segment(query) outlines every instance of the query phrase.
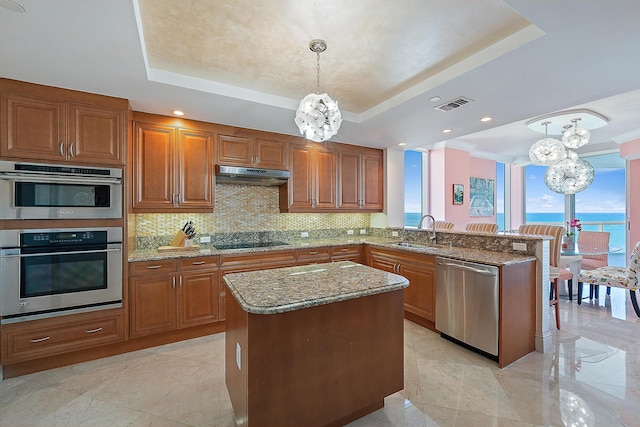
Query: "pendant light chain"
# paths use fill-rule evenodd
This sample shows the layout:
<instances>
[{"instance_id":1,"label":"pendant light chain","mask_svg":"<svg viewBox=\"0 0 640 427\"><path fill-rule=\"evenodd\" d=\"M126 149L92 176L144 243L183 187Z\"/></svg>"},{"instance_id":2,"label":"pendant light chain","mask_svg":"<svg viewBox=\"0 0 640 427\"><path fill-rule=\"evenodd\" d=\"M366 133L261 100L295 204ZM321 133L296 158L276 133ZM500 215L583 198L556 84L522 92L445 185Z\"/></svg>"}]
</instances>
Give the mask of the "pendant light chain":
<instances>
[{"instance_id":1,"label":"pendant light chain","mask_svg":"<svg viewBox=\"0 0 640 427\"><path fill-rule=\"evenodd\" d=\"M319 96L320 92L320 53L318 52L316 52L317 56L317 92L316 92Z\"/></svg>"}]
</instances>

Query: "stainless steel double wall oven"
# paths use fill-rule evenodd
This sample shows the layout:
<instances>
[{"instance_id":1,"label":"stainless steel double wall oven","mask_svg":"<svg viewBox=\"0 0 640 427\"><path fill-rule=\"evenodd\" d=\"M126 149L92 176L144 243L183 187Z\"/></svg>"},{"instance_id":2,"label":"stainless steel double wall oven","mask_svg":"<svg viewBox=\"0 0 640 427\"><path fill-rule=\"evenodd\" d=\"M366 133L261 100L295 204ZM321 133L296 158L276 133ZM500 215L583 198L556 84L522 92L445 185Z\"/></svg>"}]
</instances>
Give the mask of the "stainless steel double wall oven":
<instances>
[{"instance_id":1,"label":"stainless steel double wall oven","mask_svg":"<svg viewBox=\"0 0 640 427\"><path fill-rule=\"evenodd\" d=\"M6 221L13 226L0 229L0 323L7 323L99 309L122 307L123 227L112 227L114 219L122 219L122 169L107 168L0 161L0 220L40 220L36 224L46 224L47 228L15 227L16 221ZM75 219L92 219L91 227L77 227Z\"/></svg>"}]
</instances>

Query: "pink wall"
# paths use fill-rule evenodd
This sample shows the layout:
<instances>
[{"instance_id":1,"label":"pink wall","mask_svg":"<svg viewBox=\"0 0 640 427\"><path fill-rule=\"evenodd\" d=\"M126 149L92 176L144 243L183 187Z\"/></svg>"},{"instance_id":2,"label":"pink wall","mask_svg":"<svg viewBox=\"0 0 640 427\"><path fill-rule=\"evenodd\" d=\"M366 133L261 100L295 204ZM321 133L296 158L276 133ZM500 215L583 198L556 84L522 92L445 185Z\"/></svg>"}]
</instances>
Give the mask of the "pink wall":
<instances>
[{"instance_id":1,"label":"pink wall","mask_svg":"<svg viewBox=\"0 0 640 427\"><path fill-rule=\"evenodd\" d=\"M495 161L476 158L472 158L468 152L449 148L431 150L429 158L429 198L430 213L438 220L444 220L454 222L457 230L463 230L468 222L495 222L496 218L495 214L489 217L470 217L469 192L470 177L486 178L495 180L496 166ZM453 184L462 184L464 188L463 205L453 205Z\"/></svg>"}]
</instances>

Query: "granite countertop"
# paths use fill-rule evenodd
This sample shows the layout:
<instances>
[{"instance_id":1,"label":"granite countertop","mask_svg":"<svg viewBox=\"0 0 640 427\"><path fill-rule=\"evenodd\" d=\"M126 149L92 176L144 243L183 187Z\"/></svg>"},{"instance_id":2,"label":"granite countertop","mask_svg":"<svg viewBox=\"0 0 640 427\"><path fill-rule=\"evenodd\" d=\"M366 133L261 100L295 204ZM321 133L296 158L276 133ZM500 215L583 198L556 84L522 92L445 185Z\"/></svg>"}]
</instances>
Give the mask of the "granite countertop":
<instances>
[{"instance_id":1,"label":"granite countertop","mask_svg":"<svg viewBox=\"0 0 640 427\"><path fill-rule=\"evenodd\" d=\"M282 268L249 272L228 274L223 277L227 286L245 312L256 314L272 314L290 311L403 289L409 285L408 280L401 276L348 261Z\"/></svg>"},{"instance_id":2,"label":"granite countertop","mask_svg":"<svg viewBox=\"0 0 640 427\"><path fill-rule=\"evenodd\" d=\"M503 266L536 260L534 256L467 248L456 246L440 245L420 247L404 247L393 245L401 240L394 238L368 237L355 239L335 238L289 241L289 245L257 248L219 250L212 248L184 251L159 252L155 249L139 249L130 254L128 260L131 262L170 259L204 256L213 256L229 254L246 254L266 252L280 250L294 250L304 248L334 246L366 243L377 247L396 249L411 252L445 257L458 260L474 262L497 266Z\"/></svg>"}]
</instances>

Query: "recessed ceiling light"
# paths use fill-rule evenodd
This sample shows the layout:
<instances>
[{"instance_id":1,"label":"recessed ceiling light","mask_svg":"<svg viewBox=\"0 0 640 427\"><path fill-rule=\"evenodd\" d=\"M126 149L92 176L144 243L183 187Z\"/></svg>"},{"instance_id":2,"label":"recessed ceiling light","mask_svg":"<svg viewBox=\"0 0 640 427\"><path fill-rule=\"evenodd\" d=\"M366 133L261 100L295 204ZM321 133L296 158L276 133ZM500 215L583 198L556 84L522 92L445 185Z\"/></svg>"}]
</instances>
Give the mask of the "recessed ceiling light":
<instances>
[{"instance_id":1,"label":"recessed ceiling light","mask_svg":"<svg viewBox=\"0 0 640 427\"><path fill-rule=\"evenodd\" d=\"M10 0L0 0L0 7L16 12L23 13L25 12L25 8L21 5L14 1Z\"/></svg>"},{"instance_id":2,"label":"recessed ceiling light","mask_svg":"<svg viewBox=\"0 0 640 427\"><path fill-rule=\"evenodd\" d=\"M439 96L434 96L429 100L432 102L437 102L441 100L441 97Z\"/></svg>"},{"instance_id":3,"label":"recessed ceiling light","mask_svg":"<svg viewBox=\"0 0 640 427\"><path fill-rule=\"evenodd\" d=\"M492 117L488 116L484 117L479 120L482 122L487 122L492 120Z\"/></svg>"},{"instance_id":4,"label":"recessed ceiling light","mask_svg":"<svg viewBox=\"0 0 640 427\"><path fill-rule=\"evenodd\" d=\"M178 110L174 110L171 112L175 115L179 116L183 116L185 113L182 111Z\"/></svg>"},{"instance_id":5,"label":"recessed ceiling light","mask_svg":"<svg viewBox=\"0 0 640 427\"><path fill-rule=\"evenodd\" d=\"M407 144L403 142L402 142L397 144L400 146L404 146Z\"/></svg>"},{"instance_id":6,"label":"recessed ceiling light","mask_svg":"<svg viewBox=\"0 0 640 427\"><path fill-rule=\"evenodd\" d=\"M452 129L445 129L441 131L444 133L448 133L452 132Z\"/></svg>"}]
</instances>

